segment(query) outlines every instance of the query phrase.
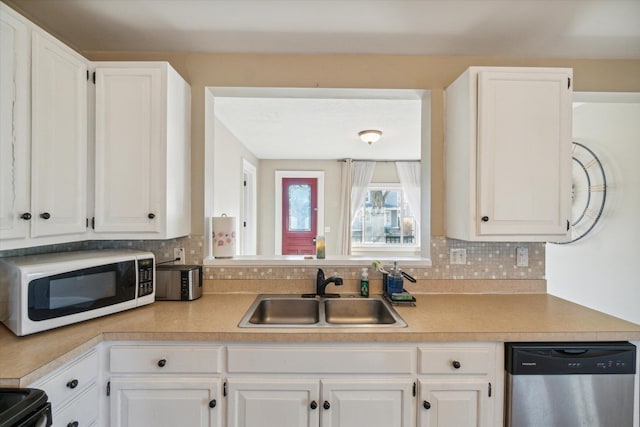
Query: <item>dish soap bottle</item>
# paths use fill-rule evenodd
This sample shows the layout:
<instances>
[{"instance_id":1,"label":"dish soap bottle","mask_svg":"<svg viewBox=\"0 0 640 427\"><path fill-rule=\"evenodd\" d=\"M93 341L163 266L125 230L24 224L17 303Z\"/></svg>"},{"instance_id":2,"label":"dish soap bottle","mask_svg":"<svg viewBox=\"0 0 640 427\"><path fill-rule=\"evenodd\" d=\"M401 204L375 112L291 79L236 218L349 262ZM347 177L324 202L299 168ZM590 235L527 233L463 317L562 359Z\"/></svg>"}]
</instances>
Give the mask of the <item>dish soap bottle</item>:
<instances>
[{"instance_id":1,"label":"dish soap bottle","mask_svg":"<svg viewBox=\"0 0 640 427\"><path fill-rule=\"evenodd\" d=\"M369 283L368 272L368 268L364 267L366 268L362 268L362 270L360 282L360 295L363 297L369 297Z\"/></svg>"}]
</instances>

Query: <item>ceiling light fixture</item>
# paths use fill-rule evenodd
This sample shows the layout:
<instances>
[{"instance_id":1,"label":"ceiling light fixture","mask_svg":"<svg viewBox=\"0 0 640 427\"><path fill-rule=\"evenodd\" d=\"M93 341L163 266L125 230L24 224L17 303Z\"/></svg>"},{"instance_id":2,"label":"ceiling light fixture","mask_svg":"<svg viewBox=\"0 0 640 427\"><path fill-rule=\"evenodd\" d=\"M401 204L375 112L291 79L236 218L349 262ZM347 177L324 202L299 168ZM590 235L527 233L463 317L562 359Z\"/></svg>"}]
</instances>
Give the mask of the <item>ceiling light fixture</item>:
<instances>
[{"instance_id":1,"label":"ceiling light fixture","mask_svg":"<svg viewBox=\"0 0 640 427\"><path fill-rule=\"evenodd\" d=\"M381 138L382 132L383 131L377 130L364 130L359 132L359 136L362 141L366 142L370 145L375 142L376 142Z\"/></svg>"}]
</instances>

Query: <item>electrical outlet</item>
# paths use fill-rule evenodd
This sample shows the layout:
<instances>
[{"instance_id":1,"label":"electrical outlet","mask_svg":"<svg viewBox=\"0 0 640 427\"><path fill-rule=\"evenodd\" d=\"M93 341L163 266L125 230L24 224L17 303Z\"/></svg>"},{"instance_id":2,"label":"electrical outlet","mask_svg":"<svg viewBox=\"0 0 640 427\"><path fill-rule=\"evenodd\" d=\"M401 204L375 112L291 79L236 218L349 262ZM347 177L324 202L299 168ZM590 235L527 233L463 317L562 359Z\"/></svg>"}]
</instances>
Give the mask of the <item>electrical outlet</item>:
<instances>
[{"instance_id":1,"label":"electrical outlet","mask_svg":"<svg viewBox=\"0 0 640 427\"><path fill-rule=\"evenodd\" d=\"M516 266L519 267L528 267L528 248L522 247L517 247L516 250Z\"/></svg>"},{"instance_id":2,"label":"electrical outlet","mask_svg":"<svg viewBox=\"0 0 640 427\"><path fill-rule=\"evenodd\" d=\"M465 248L459 248L455 249L450 249L450 264L466 264L467 253Z\"/></svg>"},{"instance_id":3,"label":"electrical outlet","mask_svg":"<svg viewBox=\"0 0 640 427\"><path fill-rule=\"evenodd\" d=\"M185 248L181 247L177 247L173 249L174 259L174 264L180 264L184 265L185 263L185 259L186 255L185 252Z\"/></svg>"}]
</instances>

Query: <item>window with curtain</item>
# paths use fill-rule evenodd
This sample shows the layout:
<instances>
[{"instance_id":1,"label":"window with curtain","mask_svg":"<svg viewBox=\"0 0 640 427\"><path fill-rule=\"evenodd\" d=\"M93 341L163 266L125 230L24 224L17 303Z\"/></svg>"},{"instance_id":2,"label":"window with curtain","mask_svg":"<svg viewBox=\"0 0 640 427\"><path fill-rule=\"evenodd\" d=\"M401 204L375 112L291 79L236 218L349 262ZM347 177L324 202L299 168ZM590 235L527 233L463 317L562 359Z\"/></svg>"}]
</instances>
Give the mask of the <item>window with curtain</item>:
<instances>
[{"instance_id":1,"label":"window with curtain","mask_svg":"<svg viewBox=\"0 0 640 427\"><path fill-rule=\"evenodd\" d=\"M420 247L420 238L417 228L416 214L411 210L409 201L402 186L398 183L395 184L372 184L368 187L365 199L355 212L351 226L351 243L353 248L381 248L388 247L396 250L400 248L415 249Z\"/></svg>"}]
</instances>

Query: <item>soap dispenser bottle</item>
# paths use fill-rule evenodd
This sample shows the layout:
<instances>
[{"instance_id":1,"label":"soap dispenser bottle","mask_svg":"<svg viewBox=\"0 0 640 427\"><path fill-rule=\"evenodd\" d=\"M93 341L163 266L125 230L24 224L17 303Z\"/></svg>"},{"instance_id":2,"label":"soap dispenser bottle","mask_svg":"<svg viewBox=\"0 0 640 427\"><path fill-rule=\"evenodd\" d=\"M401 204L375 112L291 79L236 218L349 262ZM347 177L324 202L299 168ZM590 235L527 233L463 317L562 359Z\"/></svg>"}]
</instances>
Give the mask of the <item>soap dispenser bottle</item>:
<instances>
[{"instance_id":1,"label":"soap dispenser bottle","mask_svg":"<svg viewBox=\"0 0 640 427\"><path fill-rule=\"evenodd\" d=\"M362 268L362 271L360 281L360 295L363 297L369 297L369 285L368 268L364 267L366 268Z\"/></svg>"}]
</instances>

